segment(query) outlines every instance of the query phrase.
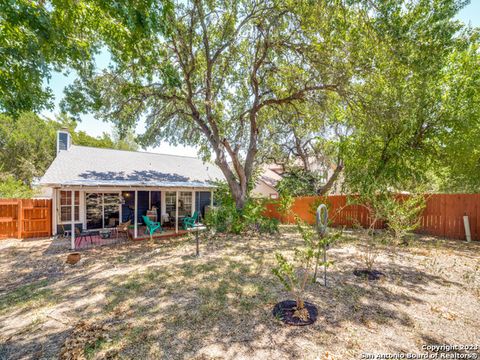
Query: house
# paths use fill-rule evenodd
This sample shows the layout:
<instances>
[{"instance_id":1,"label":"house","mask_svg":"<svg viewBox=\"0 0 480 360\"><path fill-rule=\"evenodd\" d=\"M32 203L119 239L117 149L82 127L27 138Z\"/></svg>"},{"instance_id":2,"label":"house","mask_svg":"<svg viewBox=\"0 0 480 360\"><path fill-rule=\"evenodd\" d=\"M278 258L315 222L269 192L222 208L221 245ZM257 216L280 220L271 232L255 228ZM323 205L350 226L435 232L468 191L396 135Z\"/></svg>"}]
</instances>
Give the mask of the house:
<instances>
[{"instance_id":1,"label":"house","mask_svg":"<svg viewBox=\"0 0 480 360\"><path fill-rule=\"evenodd\" d=\"M286 172L284 165L272 163L270 164L263 165L261 169L260 174L252 191L252 196L260 198L270 198L274 199L279 197L279 194L276 188L277 184L283 177ZM329 180L334 174L337 166L331 162L326 162L326 159L321 160L311 156L308 160L308 166L310 170L316 172L321 175L322 186L327 184ZM343 180L342 176L338 176L329 193L336 194L341 193L341 189ZM293 163L294 166L302 167L303 163L300 159L296 159Z\"/></svg>"},{"instance_id":2,"label":"house","mask_svg":"<svg viewBox=\"0 0 480 360\"><path fill-rule=\"evenodd\" d=\"M272 165L263 165L261 171L260 175L257 180L255 186L252 190L251 195L258 198L264 198L277 199L279 195L276 189L276 184L283 178L280 174L276 172Z\"/></svg>"},{"instance_id":3,"label":"house","mask_svg":"<svg viewBox=\"0 0 480 360\"><path fill-rule=\"evenodd\" d=\"M120 223L130 220L133 225L133 237L143 236L139 229L143 222L143 215L147 214L165 225L170 225L171 231L177 234L183 217L190 216L197 210L203 216L206 208L213 203L213 181L225 178L220 169L213 164L205 163L198 158L152 153L77 146L72 143L70 135L65 129L57 132L57 156L39 182L40 186L51 189L53 204L52 230L54 234L77 227L82 230L94 230L114 228Z\"/></svg>"}]
</instances>

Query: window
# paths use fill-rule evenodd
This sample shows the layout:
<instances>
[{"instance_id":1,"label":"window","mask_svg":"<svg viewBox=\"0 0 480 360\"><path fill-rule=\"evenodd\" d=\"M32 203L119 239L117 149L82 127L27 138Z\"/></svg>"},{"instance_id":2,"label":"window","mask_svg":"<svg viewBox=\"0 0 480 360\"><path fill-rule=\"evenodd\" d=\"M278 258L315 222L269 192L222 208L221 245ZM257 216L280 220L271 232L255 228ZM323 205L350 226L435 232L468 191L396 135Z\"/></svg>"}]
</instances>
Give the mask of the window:
<instances>
[{"instance_id":1,"label":"window","mask_svg":"<svg viewBox=\"0 0 480 360\"><path fill-rule=\"evenodd\" d=\"M60 191L60 222L72 222L71 215L72 196L71 191ZM80 202L80 198L79 191L75 191L75 200L74 207L75 217L75 221L79 221Z\"/></svg>"}]
</instances>

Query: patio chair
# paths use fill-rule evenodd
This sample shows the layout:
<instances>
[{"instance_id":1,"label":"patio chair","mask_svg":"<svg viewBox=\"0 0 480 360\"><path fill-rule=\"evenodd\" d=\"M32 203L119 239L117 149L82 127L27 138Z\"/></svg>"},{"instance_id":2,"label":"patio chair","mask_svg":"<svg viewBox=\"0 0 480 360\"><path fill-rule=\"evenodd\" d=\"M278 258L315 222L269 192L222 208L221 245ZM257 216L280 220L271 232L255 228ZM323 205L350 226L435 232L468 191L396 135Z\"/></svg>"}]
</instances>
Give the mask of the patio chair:
<instances>
[{"instance_id":1,"label":"patio chair","mask_svg":"<svg viewBox=\"0 0 480 360\"><path fill-rule=\"evenodd\" d=\"M120 223L117 227L117 239L121 235L128 239L130 239L130 236L129 227L131 224L131 220L126 221L128 222Z\"/></svg>"},{"instance_id":2,"label":"patio chair","mask_svg":"<svg viewBox=\"0 0 480 360\"><path fill-rule=\"evenodd\" d=\"M184 230L187 230L189 228L193 228L198 220L199 215L197 211L196 210L192 216L193 217L186 217L183 219L183 223L182 226Z\"/></svg>"},{"instance_id":3,"label":"patio chair","mask_svg":"<svg viewBox=\"0 0 480 360\"><path fill-rule=\"evenodd\" d=\"M62 224L60 224L61 231L60 231L54 236L54 240L60 240L69 239L71 236L71 231L66 229L66 227Z\"/></svg>"},{"instance_id":4,"label":"patio chair","mask_svg":"<svg viewBox=\"0 0 480 360\"><path fill-rule=\"evenodd\" d=\"M88 236L90 239L90 243L93 244L92 235L92 233L90 232L81 230L77 227L75 227L75 238L76 246L80 246L83 239L85 239L86 240Z\"/></svg>"},{"instance_id":5,"label":"patio chair","mask_svg":"<svg viewBox=\"0 0 480 360\"><path fill-rule=\"evenodd\" d=\"M142 217L145 224L146 225L145 234L149 233L150 237L152 237L153 233L157 230L159 230L161 232L163 232L163 230L159 222L154 222L150 220L147 216L143 215Z\"/></svg>"}]
</instances>

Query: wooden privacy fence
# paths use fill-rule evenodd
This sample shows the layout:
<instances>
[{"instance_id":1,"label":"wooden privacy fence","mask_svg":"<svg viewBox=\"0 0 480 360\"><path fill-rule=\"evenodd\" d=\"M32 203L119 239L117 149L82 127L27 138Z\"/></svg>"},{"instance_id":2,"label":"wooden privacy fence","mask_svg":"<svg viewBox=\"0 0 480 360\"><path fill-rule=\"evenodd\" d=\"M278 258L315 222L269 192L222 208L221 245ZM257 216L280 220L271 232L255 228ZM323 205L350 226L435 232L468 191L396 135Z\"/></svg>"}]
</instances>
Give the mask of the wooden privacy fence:
<instances>
[{"instance_id":1,"label":"wooden privacy fence","mask_svg":"<svg viewBox=\"0 0 480 360\"><path fill-rule=\"evenodd\" d=\"M469 217L470 228L472 240L480 240L480 194L432 194L427 196L426 206L420 218L421 226L417 229L418 233L428 234L447 238L460 239L466 239L463 221L464 214ZM278 205L274 202L267 204L266 215L280 220L285 223L293 223L295 215L312 225L315 221L314 210L319 201L326 202L329 208L329 219L333 227L341 226L352 227L357 224L367 228L371 223L368 210L360 205L347 205L347 195L333 195L322 198L316 197L295 197L291 210L292 214L284 219L277 210ZM379 222L376 228L385 228L384 222Z\"/></svg>"},{"instance_id":2,"label":"wooden privacy fence","mask_svg":"<svg viewBox=\"0 0 480 360\"><path fill-rule=\"evenodd\" d=\"M52 232L52 201L49 199L0 199L0 239L11 238L27 238L51 236Z\"/></svg>"}]
</instances>

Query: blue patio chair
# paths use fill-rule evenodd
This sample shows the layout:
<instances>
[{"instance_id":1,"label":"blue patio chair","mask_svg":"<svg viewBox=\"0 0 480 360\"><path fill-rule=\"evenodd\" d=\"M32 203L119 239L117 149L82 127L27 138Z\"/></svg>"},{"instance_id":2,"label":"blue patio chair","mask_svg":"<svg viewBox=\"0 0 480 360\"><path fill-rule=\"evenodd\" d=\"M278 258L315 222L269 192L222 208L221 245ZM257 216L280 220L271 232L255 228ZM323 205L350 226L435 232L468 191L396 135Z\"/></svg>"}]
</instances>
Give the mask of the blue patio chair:
<instances>
[{"instance_id":1,"label":"blue patio chair","mask_svg":"<svg viewBox=\"0 0 480 360\"><path fill-rule=\"evenodd\" d=\"M161 232L163 232L163 230L159 222L154 222L150 220L151 219L144 215L142 217L145 224L146 225L145 234L149 233L150 237L152 237L153 233L158 230Z\"/></svg>"}]
</instances>

